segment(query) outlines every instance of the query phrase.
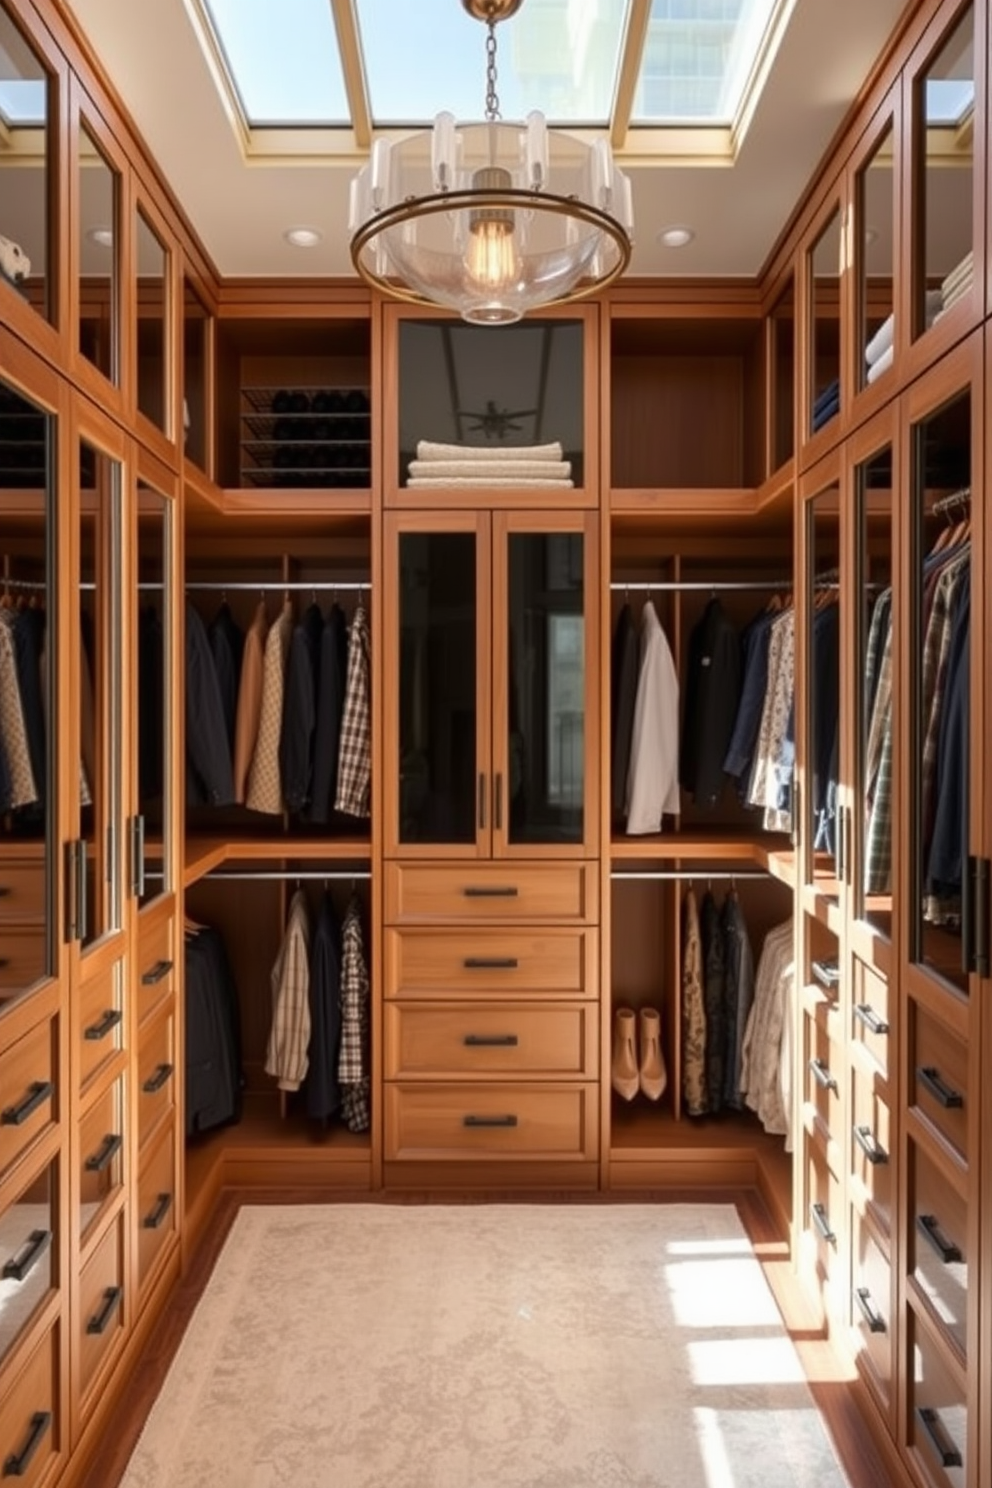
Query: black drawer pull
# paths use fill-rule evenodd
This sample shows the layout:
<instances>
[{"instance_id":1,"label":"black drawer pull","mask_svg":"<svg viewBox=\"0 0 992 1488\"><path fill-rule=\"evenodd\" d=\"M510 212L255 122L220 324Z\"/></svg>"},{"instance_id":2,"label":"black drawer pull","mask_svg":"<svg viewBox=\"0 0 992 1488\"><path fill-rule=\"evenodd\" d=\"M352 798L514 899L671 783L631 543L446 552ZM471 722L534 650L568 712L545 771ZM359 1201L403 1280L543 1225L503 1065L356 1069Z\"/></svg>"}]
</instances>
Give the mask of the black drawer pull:
<instances>
[{"instance_id":1,"label":"black drawer pull","mask_svg":"<svg viewBox=\"0 0 992 1488\"><path fill-rule=\"evenodd\" d=\"M513 886L465 886L462 891L464 896L470 898L514 898L518 896L518 889Z\"/></svg>"},{"instance_id":2,"label":"black drawer pull","mask_svg":"<svg viewBox=\"0 0 992 1488\"><path fill-rule=\"evenodd\" d=\"M10 964L9 958L3 957L0 960L0 969L6 969Z\"/></svg>"},{"instance_id":3,"label":"black drawer pull","mask_svg":"<svg viewBox=\"0 0 992 1488\"><path fill-rule=\"evenodd\" d=\"M32 1231L28 1239L18 1252L5 1263L1 1274L4 1279L11 1279L22 1282L51 1245L53 1231L36 1229Z\"/></svg>"},{"instance_id":4,"label":"black drawer pull","mask_svg":"<svg viewBox=\"0 0 992 1488\"><path fill-rule=\"evenodd\" d=\"M122 1011L115 1009L108 1009L97 1023L88 1027L84 1031L84 1038L89 1041L99 1041L109 1034L122 1020Z\"/></svg>"},{"instance_id":5,"label":"black drawer pull","mask_svg":"<svg viewBox=\"0 0 992 1488\"><path fill-rule=\"evenodd\" d=\"M463 965L465 969L516 969L518 965L518 958L512 957L499 958L473 957L464 958Z\"/></svg>"},{"instance_id":6,"label":"black drawer pull","mask_svg":"<svg viewBox=\"0 0 992 1488\"><path fill-rule=\"evenodd\" d=\"M866 1287L859 1287L854 1290L854 1299L870 1332L875 1334L887 1332L885 1321L873 1306L870 1290Z\"/></svg>"},{"instance_id":7,"label":"black drawer pull","mask_svg":"<svg viewBox=\"0 0 992 1488\"><path fill-rule=\"evenodd\" d=\"M475 1034L466 1034L463 1039L463 1046L468 1047L517 1047L519 1042L518 1036L514 1034L481 1035Z\"/></svg>"},{"instance_id":8,"label":"black drawer pull","mask_svg":"<svg viewBox=\"0 0 992 1488\"><path fill-rule=\"evenodd\" d=\"M840 981L840 971L838 963L819 960L813 960L811 968L815 978L825 989L834 990Z\"/></svg>"},{"instance_id":9,"label":"black drawer pull","mask_svg":"<svg viewBox=\"0 0 992 1488\"><path fill-rule=\"evenodd\" d=\"M870 1004L855 1004L853 1011L855 1015L871 1033L878 1035L887 1034L889 1030L889 1023L879 1016Z\"/></svg>"},{"instance_id":10,"label":"black drawer pull","mask_svg":"<svg viewBox=\"0 0 992 1488\"><path fill-rule=\"evenodd\" d=\"M810 1205L810 1217L814 1226L824 1241L831 1244L836 1244L836 1233L832 1230L826 1208L822 1203L815 1202Z\"/></svg>"},{"instance_id":11,"label":"black drawer pull","mask_svg":"<svg viewBox=\"0 0 992 1488\"><path fill-rule=\"evenodd\" d=\"M173 960L160 959L147 971L142 974L141 980L143 985L154 985L163 980L173 967Z\"/></svg>"},{"instance_id":12,"label":"black drawer pull","mask_svg":"<svg viewBox=\"0 0 992 1488\"><path fill-rule=\"evenodd\" d=\"M169 1063L162 1063L157 1066L155 1071L143 1084L143 1093L154 1094L161 1090L173 1073L173 1065Z\"/></svg>"},{"instance_id":13,"label":"black drawer pull","mask_svg":"<svg viewBox=\"0 0 992 1488\"><path fill-rule=\"evenodd\" d=\"M918 1407L916 1411L917 1418L922 1426L938 1460L944 1468L963 1467L963 1460L960 1451L954 1446L948 1444L948 1439L937 1411L932 1408Z\"/></svg>"},{"instance_id":14,"label":"black drawer pull","mask_svg":"<svg viewBox=\"0 0 992 1488\"><path fill-rule=\"evenodd\" d=\"M514 1114L493 1116L467 1115L463 1117L463 1126L467 1128L515 1128L518 1124L518 1118Z\"/></svg>"},{"instance_id":15,"label":"black drawer pull","mask_svg":"<svg viewBox=\"0 0 992 1488\"><path fill-rule=\"evenodd\" d=\"M8 885L0 885L0 898L9 897L12 892L12 888Z\"/></svg>"},{"instance_id":16,"label":"black drawer pull","mask_svg":"<svg viewBox=\"0 0 992 1488\"><path fill-rule=\"evenodd\" d=\"M99 1150L85 1160L85 1167L87 1171L100 1172L106 1168L123 1145L123 1137L118 1134L108 1134L104 1139Z\"/></svg>"},{"instance_id":17,"label":"black drawer pull","mask_svg":"<svg viewBox=\"0 0 992 1488\"><path fill-rule=\"evenodd\" d=\"M918 1079L945 1109L958 1108L963 1107L964 1101L962 1095L947 1085L941 1078L938 1070L934 1067L917 1067L916 1074Z\"/></svg>"},{"instance_id":18,"label":"black drawer pull","mask_svg":"<svg viewBox=\"0 0 992 1488\"><path fill-rule=\"evenodd\" d=\"M888 1153L877 1141L869 1126L865 1125L855 1125L853 1129L855 1139L868 1161L873 1165L880 1165L887 1164L889 1160Z\"/></svg>"},{"instance_id":19,"label":"black drawer pull","mask_svg":"<svg viewBox=\"0 0 992 1488\"><path fill-rule=\"evenodd\" d=\"M939 1221L935 1215L918 1215L916 1223L918 1231L925 1237L944 1264L949 1264L962 1261L963 1257L959 1247L951 1241L946 1240L941 1231Z\"/></svg>"},{"instance_id":20,"label":"black drawer pull","mask_svg":"<svg viewBox=\"0 0 992 1488\"><path fill-rule=\"evenodd\" d=\"M105 1289L103 1296L103 1303L98 1313L88 1320L86 1330L88 1335L100 1335L105 1332L123 1296L123 1288L119 1286L113 1286Z\"/></svg>"},{"instance_id":21,"label":"black drawer pull","mask_svg":"<svg viewBox=\"0 0 992 1488\"><path fill-rule=\"evenodd\" d=\"M163 1192L159 1194L154 1208L142 1221L143 1228L153 1230L159 1228L165 1220L172 1203L172 1197L170 1193Z\"/></svg>"},{"instance_id":22,"label":"black drawer pull","mask_svg":"<svg viewBox=\"0 0 992 1488\"><path fill-rule=\"evenodd\" d=\"M4 1108L0 1116L0 1125L21 1125L53 1094L54 1086L50 1081L35 1081L29 1086L28 1093L18 1105Z\"/></svg>"},{"instance_id":23,"label":"black drawer pull","mask_svg":"<svg viewBox=\"0 0 992 1488\"><path fill-rule=\"evenodd\" d=\"M838 1091L838 1086L836 1078L832 1076L828 1066L819 1058L815 1057L809 1060L808 1067L814 1078L821 1087L828 1090Z\"/></svg>"},{"instance_id":24,"label":"black drawer pull","mask_svg":"<svg viewBox=\"0 0 992 1488\"><path fill-rule=\"evenodd\" d=\"M11 1454L4 1460L3 1477L24 1477L35 1454L51 1425L52 1415L50 1411L38 1411L31 1416L30 1431L27 1441L19 1454Z\"/></svg>"}]
</instances>

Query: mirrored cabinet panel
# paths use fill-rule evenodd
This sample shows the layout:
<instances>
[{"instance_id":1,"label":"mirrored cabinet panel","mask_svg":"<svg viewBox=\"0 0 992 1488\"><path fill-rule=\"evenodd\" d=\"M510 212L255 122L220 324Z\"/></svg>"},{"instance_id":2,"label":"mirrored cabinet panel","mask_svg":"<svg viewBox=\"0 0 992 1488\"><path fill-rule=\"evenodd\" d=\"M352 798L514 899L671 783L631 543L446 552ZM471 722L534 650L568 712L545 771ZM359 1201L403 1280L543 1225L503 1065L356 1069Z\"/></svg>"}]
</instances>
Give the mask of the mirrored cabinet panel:
<instances>
[{"instance_id":1,"label":"mirrored cabinet panel","mask_svg":"<svg viewBox=\"0 0 992 1488\"><path fill-rule=\"evenodd\" d=\"M130 857L132 884L143 906L174 886L174 848L170 832L172 669L174 662L171 640L171 576L174 551L172 502L146 483L139 481L137 494L138 582L137 698L138 716L138 815L131 827Z\"/></svg>"},{"instance_id":2,"label":"mirrored cabinet panel","mask_svg":"<svg viewBox=\"0 0 992 1488\"><path fill-rule=\"evenodd\" d=\"M85 123L81 121L78 138L78 225L79 301L78 341L80 352L109 380L116 383L119 378L119 324L120 180Z\"/></svg>"},{"instance_id":3,"label":"mirrored cabinet panel","mask_svg":"<svg viewBox=\"0 0 992 1488\"><path fill-rule=\"evenodd\" d=\"M56 857L56 744L60 737L55 688L57 669L52 651L58 631L55 622L56 532L54 518L54 419L0 380L0 947L0 1011L53 973L52 895Z\"/></svg>"},{"instance_id":4,"label":"mirrored cabinet panel","mask_svg":"<svg viewBox=\"0 0 992 1488\"><path fill-rule=\"evenodd\" d=\"M168 404L169 352L168 329L168 254L156 232L139 208L136 221L137 300L137 400L139 411L166 434L170 433L170 410Z\"/></svg>"},{"instance_id":5,"label":"mirrored cabinet panel","mask_svg":"<svg viewBox=\"0 0 992 1488\"><path fill-rule=\"evenodd\" d=\"M841 219L839 209L831 216L808 254L808 280L810 288L809 382L810 405L807 411L807 437L815 434L837 417L840 409L840 331Z\"/></svg>"},{"instance_id":6,"label":"mirrored cabinet panel","mask_svg":"<svg viewBox=\"0 0 992 1488\"><path fill-rule=\"evenodd\" d=\"M890 125L857 177L855 196L855 229L854 250L857 275L857 310L856 343L858 350L858 390L873 385L892 365L894 359L896 234L894 152L894 133Z\"/></svg>"},{"instance_id":7,"label":"mirrored cabinet panel","mask_svg":"<svg viewBox=\"0 0 992 1488\"><path fill-rule=\"evenodd\" d=\"M893 713L893 590L892 586L893 522L893 451L888 445L855 467L856 583L853 595L858 688L851 701L857 712L854 808L852 813L854 914L876 933L891 939L892 915Z\"/></svg>"},{"instance_id":8,"label":"mirrored cabinet panel","mask_svg":"<svg viewBox=\"0 0 992 1488\"><path fill-rule=\"evenodd\" d=\"M799 774L805 782L805 819L804 840L807 844L807 882L820 884L831 899L838 899L843 846L838 807L838 787L840 778L841 703L840 692L840 492L838 483L831 483L806 503L806 539L809 558L806 633L806 670L808 704L806 766Z\"/></svg>"},{"instance_id":9,"label":"mirrored cabinet panel","mask_svg":"<svg viewBox=\"0 0 992 1488\"><path fill-rule=\"evenodd\" d=\"M54 321L54 275L52 261L52 224L50 210L54 172L54 89L47 70L6 7L0 0L0 240L0 281L14 288L44 319Z\"/></svg>"},{"instance_id":10,"label":"mirrored cabinet panel","mask_svg":"<svg viewBox=\"0 0 992 1488\"><path fill-rule=\"evenodd\" d=\"M963 299L970 298L973 282L975 134L975 8L968 6L937 53L916 82L914 131L916 192L914 222L914 338L920 335Z\"/></svg>"},{"instance_id":11,"label":"mirrored cabinet panel","mask_svg":"<svg viewBox=\"0 0 992 1488\"><path fill-rule=\"evenodd\" d=\"M207 407L207 343L209 316L206 308L188 279L183 280L183 377L182 444L185 455L201 469L206 469L207 452L206 435Z\"/></svg>"}]
</instances>

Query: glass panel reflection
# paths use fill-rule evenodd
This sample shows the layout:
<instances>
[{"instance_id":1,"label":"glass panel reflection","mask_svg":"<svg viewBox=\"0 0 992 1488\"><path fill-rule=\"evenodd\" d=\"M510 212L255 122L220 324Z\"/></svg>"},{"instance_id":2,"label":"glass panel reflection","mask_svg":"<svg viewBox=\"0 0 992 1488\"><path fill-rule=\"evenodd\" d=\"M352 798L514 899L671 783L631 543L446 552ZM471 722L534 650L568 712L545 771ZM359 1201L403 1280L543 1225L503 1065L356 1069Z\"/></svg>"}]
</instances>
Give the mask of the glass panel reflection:
<instances>
[{"instance_id":1,"label":"glass panel reflection","mask_svg":"<svg viewBox=\"0 0 992 1488\"><path fill-rule=\"evenodd\" d=\"M140 411L165 432L169 430L167 390L167 254L158 237L139 209L137 216L137 304L138 406Z\"/></svg>"},{"instance_id":2,"label":"glass panel reflection","mask_svg":"<svg viewBox=\"0 0 992 1488\"><path fill-rule=\"evenodd\" d=\"M975 9L969 6L918 85L916 107L921 126L917 134L918 147L924 151L922 169L918 171L918 229L924 252L924 262L916 266L914 289L914 335L920 334L972 291L974 222L973 222L975 82Z\"/></svg>"},{"instance_id":3,"label":"glass panel reflection","mask_svg":"<svg viewBox=\"0 0 992 1488\"><path fill-rule=\"evenodd\" d=\"M860 329L859 343L864 349L864 355L859 361L859 387L870 385L891 366L894 352L894 258L895 254L894 209L893 134L890 127L858 179L856 202L856 246L859 270L858 282Z\"/></svg>"},{"instance_id":4,"label":"glass panel reflection","mask_svg":"<svg viewBox=\"0 0 992 1488\"><path fill-rule=\"evenodd\" d=\"M50 1164L0 1215L0 1362L9 1351L50 1289L57 1284L57 1246L55 1242L55 1217L58 1199L55 1164Z\"/></svg>"},{"instance_id":5,"label":"glass panel reflection","mask_svg":"<svg viewBox=\"0 0 992 1488\"><path fill-rule=\"evenodd\" d=\"M206 352L208 312L187 279L184 283L183 406L183 445L185 455L202 469L206 469L206 423L207 411L206 388Z\"/></svg>"},{"instance_id":6,"label":"glass panel reflection","mask_svg":"<svg viewBox=\"0 0 992 1488\"><path fill-rule=\"evenodd\" d=\"M473 843L476 836L476 787L477 733L476 700L476 539L472 533L402 533L399 542L400 623L400 732L398 765L400 773L400 841Z\"/></svg>"},{"instance_id":7,"label":"glass panel reflection","mask_svg":"<svg viewBox=\"0 0 992 1488\"><path fill-rule=\"evenodd\" d=\"M855 814L856 862L861 865L855 886L856 914L883 936L891 937L892 903L892 701L893 691L892 658L893 618L892 557L893 538L892 451L887 447L856 468L856 517L858 537L858 577L856 607L858 675L863 681L854 705L858 707L856 797L863 805Z\"/></svg>"},{"instance_id":8,"label":"glass panel reflection","mask_svg":"<svg viewBox=\"0 0 992 1488\"><path fill-rule=\"evenodd\" d=\"M116 381L118 376L117 339L119 177L108 163L84 123L79 130L79 269L80 276L79 351L110 380Z\"/></svg>"},{"instance_id":9,"label":"glass panel reflection","mask_svg":"<svg viewBox=\"0 0 992 1488\"><path fill-rule=\"evenodd\" d=\"M585 688L583 594L583 536L575 533L533 534L512 533L509 537L509 676L507 680L509 777L506 783L510 842L538 843L580 842L583 834Z\"/></svg>"},{"instance_id":10,"label":"glass panel reflection","mask_svg":"<svg viewBox=\"0 0 992 1488\"><path fill-rule=\"evenodd\" d=\"M4 7L0 2L0 280L11 286L46 319L55 319L49 260L49 225L50 135L51 102L48 73Z\"/></svg>"},{"instance_id":11,"label":"glass panel reflection","mask_svg":"<svg viewBox=\"0 0 992 1488\"><path fill-rule=\"evenodd\" d=\"M841 232L840 213L835 211L821 234L810 255L810 276L812 289L811 358L810 369L812 398L809 416L809 431L814 434L838 415L840 404L840 345L839 340L840 310Z\"/></svg>"},{"instance_id":12,"label":"glass panel reflection","mask_svg":"<svg viewBox=\"0 0 992 1488\"><path fill-rule=\"evenodd\" d=\"M144 905L171 887L171 844L164 836L168 823L170 682L171 648L168 643L169 620L170 502L150 487L138 483L138 561L139 587L137 664L139 812L144 824L143 870L140 903Z\"/></svg>"},{"instance_id":13,"label":"glass panel reflection","mask_svg":"<svg viewBox=\"0 0 992 1488\"><path fill-rule=\"evenodd\" d=\"M807 841L811 844L813 877L821 881L829 897L837 897L837 861L840 832L837 797L840 765L839 756L841 730L839 676L840 587L839 582L840 528L839 490L835 487L820 494L808 506L808 529L811 577L810 616L807 632L808 655L807 666L809 700Z\"/></svg>"}]
</instances>

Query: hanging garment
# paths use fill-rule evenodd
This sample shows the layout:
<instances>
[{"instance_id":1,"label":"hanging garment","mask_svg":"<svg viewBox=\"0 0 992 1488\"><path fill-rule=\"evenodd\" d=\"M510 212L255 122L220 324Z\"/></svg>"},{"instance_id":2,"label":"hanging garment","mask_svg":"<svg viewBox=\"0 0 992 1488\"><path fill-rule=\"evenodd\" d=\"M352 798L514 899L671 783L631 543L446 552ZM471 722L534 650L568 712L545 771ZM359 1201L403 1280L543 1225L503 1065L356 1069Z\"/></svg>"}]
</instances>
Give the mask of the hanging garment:
<instances>
[{"instance_id":1,"label":"hanging garment","mask_svg":"<svg viewBox=\"0 0 992 1488\"><path fill-rule=\"evenodd\" d=\"M627 833L633 835L659 832L664 814L678 814L680 805L678 782L678 744L679 690L677 674L670 648L652 601L648 600L642 610L639 667L626 795Z\"/></svg>"},{"instance_id":2,"label":"hanging garment","mask_svg":"<svg viewBox=\"0 0 992 1488\"><path fill-rule=\"evenodd\" d=\"M311 1026L309 996L310 928L309 911L305 894L300 888L291 901L285 934L271 974L273 1004L272 1019L265 1064L265 1072L275 1078L281 1090L296 1091L307 1074Z\"/></svg>"},{"instance_id":3,"label":"hanging garment","mask_svg":"<svg viewBox=\"0 0 992 1488\"><path fill-rule=\"evenodd\" d=\"M224 601L208 627L208 638L218 678L229 745L233 757L236 714L245 639L242 630L235 620L228 604Z\"/></svg>"},{"instance_id":4,"label":"hanging garment","mask_svg":"<svg viewBox=\"0 0 992 1488\"><path fill-rule=\"evenodd\" d=\"M82 758L82 778L86 783L97 782L99 778L95 753L96 745L95 703L91 660L94 643L92 618L84 609L80 614L80 678L80 746Z\"/></svg>"},{"instance_id":5,"label":"hanging garment","mask_svg":"<svg viewBox=\"0 0 992 1488\"><path fill-rule=\"evenodd\" d=\"M348 637L344 612L338 604L333 603L321 636L313 758L313 775L312 794L309 816L312 822L327 823L333 810L338 776L340 740L346 692Z\"/></svg>"},{"instance_id":6,"label":"hanging garment","mask_svg":"<svg viewBox=\"0 0 992 1488\"><path fill-rule=\"evenodd\" d=\"M696 1116L705 1114L707 1109L706 1023L703 982L703 953L697 904L694 891L690 886L684 898L682 937L681 1042L683 1102L687 1115Z\"/></svg>"},{"instance_id":7,"label":"hanging garment","mask_svg":"<svg viewBox=\"0 0 992 1488\"><path fill-rule=\"evenodd\" d=\"M364 954L361 921L357 897L353 896L346 913L342 930L341 1006L341 1037L338 1073L342 1093L341 1104L342 1114L352 1132L366 1131L370 1124L371 1075L369 1057L370 1007L370 982Z\"/></svg>"},{"instance_id":8,"label":"hanging garment","mask_svg":"<svg viewBox=\"0 0 992 1488\"><path fill-rule=\"evenodd\" d=\"M625 602L619 614L613 640L611 675L611 771L613 811L619 816L624 812L628 767L630 756L637 688L638 666L638 642L630 604Z\"/></svg>"},{"instance_id":9,"label":"hanging garment","mask_svg":"<svg viewBox=\"0 0 992 1488\"><path fill-rule=\"evenodd\" d=\"M752 950L742 907L737 892L733 889L726 899L721 917L721 931L724 940L725 960L725 998L726 1020L724 1084L724 1103L734 1110L742 1110L744 1105L740 1086L744 1035L754 996L754 967Z\"/></svg>"},{"instance_id":10,"label":"hanging garment","mask_svg":"<svg viewBox=\"0 0 992 1488\"><path fill-rule=\"evenodd\" d=\"M234 798L232 768L220 690L205 627L193 604L186 602L186 738L189 790L193 802L218 806L230 805Z\"/></svg>"},{"instance_id":11,"label":"hanging garment","mask_svg":"<svg viewBox=\"0 0 992 1488\"><path fill-rule=\"evenodd\" d=\"M41 659L44 647L46 619L44 610L40 605L30 604L17 612L13 627L13 636L16 674L37 801L39 806L44 804L47 794L47 757L45 712L42 692Z\"/></svg>"},{"instance_id":12,"label":"hanging garment","mask_svg":"<svg viewBox=\"0 0 992 1488\"><path fill-rule=\"evenodd\" d=\"M358 817L369 817L371 808L370 788L371 776L371 679L370 636L365 607L359 602L353 617L349 638L347 684L340 739L337 790L335 805L336 810Z\"/></svg>"},{"instance_id":13,"label":"hanging garment","mask_svg":"<svg viewBox=\"0 0 992 1488\"><path fill-rule=\"evenodd\" d=\"M776 611L763 611L747 626L742 639L743 661L743 679L737 713L723 766L724 772L736 780L739 799L746 801L758 739L768 682L769 644Z\"/></svg>"},{"instance_id":14,"label":"hanging garment","mask_svg":"<svg viewBox=\"0 0 992 1488\"><path fill-rule=\"evenodd\" d=\"M921 763L921 817L925 860L932 832L937 771L937 751L955 612L962 585L970 575L970 545L963 553L958 550L939 573L933 595L933 603L926 629L922 662L920 719L925 729Z\"/></svg>"},{"instance_id":15,"label":"hanging garment","mask_svg":"<svg viewBox=\"0 0 992 1488\"><path fill-rule=\"evenodd\" d=\"M314 734L317 709L318 668L324 621L319 607L314 603L307 608L302 621L293 631L286 667L282 722L279 749L280 774L286 810L298 813L309 807L312 782Z\"/></svg>"},{"instance_id":16,"label":"hanging garment","mask_svg":"<svg viewBox=\"0 0 992 1488\"><path fill-rule=\"evenodd\" d=\"M287 599L278 618L269 631L266 642L258 733L248 778L246 805L253 810L277 815L284 808L279 763L279 749L282 721L286 665L293 626L292 607Z\"/></svg>"},{"instance_id":17,"label":"hanging garment","mask_svg":"<svg viewBox=\"0 0 992 1488\"><path fill-rule=\"evenodd\" d=\"M14 615L10 610L0 609L0 738L2 738L10 781L10 805L14 809L30 805L39 799L32 768L29 743L18 680L13 633Z\"/></svg>"},{"instance_id":18,"label":"hanging garment","mask_svg":"<svg viewBox=\"0 0 992 1488\"><path fill-rule=\"evenodd\" d=\"M160 615L154 606L144 606L139 616L138 722L139 726L139 791L142 802L161 797L163 789L163 752L165 735L164 714L166 704L164 668L164 636Z\"/></svg>"},{"instance_id":19,"label":"hanging garment","mask_svg":"<svg viewBox=\"0 0 992 1488\"><path fill-rule=\"evenodd\" d=\"M341 933L329 894L325 894L321 905L311 951L309 983L310 1033L305 1091L307 1115L316 1120L325 1120L338 1111L341 1101L339 1078L342 1014L342 968Z\"/></svg>"},{"instance_id":20,"label":"hanging garment","mask_svg":"<svg viewBox=\"0 0 992 1488\"><path fill-rule=\"evenodd\" d=\"M264 601L261 601L245 638L235 720L234 771L235 801L244 805L247 790L248 778L257 740L261 713L265 651L268 629Z\"/></svg>"},{"instance_id":21,"label":"hanging garment","mask_svg":"<svg viewBox=\"0 0 992 1488\"><path fill-rule=\"evenodd\" d=\"M791 829L791 781L794 752L792 737L794 694L794 659L795 613L792 608L775 617L769 643L768 678L748 797L750 804L764 808L764 827L772 831L787 831Z\"/></svg>"},{"instance_id":22,"label":"hanging garment","mask_svg":"<svg viewBox=\"0 0 992 1488\"><path fill-rule=\"evenodd\" d=\"M742 1053L741 1089L747 1107L757 1114L767 1133L787 1136L787 1151L791 1140L791 1073L787 1065L791 1057L791 1037L787 1020L793 992L794 974L793 923L789 920L769 932L764 941L755 980L754 999L745 1031Z\"/></svg>"},{"instance_id":23,"label":"hanging garment","mask_svg":"<svg viewBox=\"0 0 992 1488\"><path fill-rule=\"evenodd\" d=\"M188 1135L240 1119L243 1083L237 993L222 937L215 929L206 927L186 936L184 952L185 972L186 1053L185 1072L185 1128Z\"/></svg>"},{"instance_id":24,"label":"hanging garment","mask_svg":"<svg viewBox=\"0 0 992 1488\"><path fill-rule=\"evenodd\" d=\"M6 814L12 809L13 799L13 786L2 735L0 730L0 814Z\"/></svg>"},{"instance_id":25,"label":"hanging garment","mask_svg":"<svg viewBox=\"0 0 992 1488\"><path fill-rule=\"evenodd\" d=\"M865 891L868 895L889 893L891 879L892 711L892 592L890 587L881 593L873 611L866 657L865 694L865 716L869 721L865 763L865 808L866 830Z\"/></svg>"},{"instance_id":26,"label":"hanging garment","mask_svg":"<svg viewBox=\"0 0 992 1488\"><path fill-rule=\"evenodd\" d=\"M811 686L814 691L812 755L813 759L812 808L814 831L814 849L835 855L839 708L839 605L832 601L816 612L813 621L813 675Z\"/></svg>"},{"instance_id":27,"label":"hanging garment","mask_svg":"<svg viewBox=\"0 0 992 1488\"><path fill-rule=\"evenodd\" d=\"M703 976L706 1035L706 1109L712 1115L722 1110L726 1051L726 990L725 945L720 923L720 914L713 894L707 890L700 909L700 931L702 943Z\"/></svg>"},{"instance_id":28,"label":"hanging garment","mask_svg":"<svg viewBox=\"0 0 992 1488\"><path fill-rule=\"evenodd\" d=\"M930 923L958 926L961 921L961 895L969 838L970 597L970 571L965 571L958 584L955 597L936 759L933 792L934 818L926 864L926 896L923 916Z\"/></svg>"},{"instance_id":29,"label":"hanging garment","mask_svg":"<svg viewBox=\"0 0 992 1488\"><path fill-rule=\"evenodd\" d=\"M697 807L712 808L718 804L724 785L723 764L734 727L741 692L741 643L737 630L719 599L713 597L689 637L685 706L681 751L681 783L683 790L691 793Z\"/></svg>"}]
</instances>

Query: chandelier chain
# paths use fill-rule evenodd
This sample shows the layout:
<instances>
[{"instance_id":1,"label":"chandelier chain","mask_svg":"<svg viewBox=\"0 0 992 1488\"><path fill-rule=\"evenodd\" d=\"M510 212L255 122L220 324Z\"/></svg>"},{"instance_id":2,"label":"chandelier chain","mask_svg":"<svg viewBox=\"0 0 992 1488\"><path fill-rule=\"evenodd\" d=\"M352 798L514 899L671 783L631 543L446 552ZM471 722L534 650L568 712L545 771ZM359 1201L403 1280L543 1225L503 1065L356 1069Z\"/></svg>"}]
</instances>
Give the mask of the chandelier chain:
<instances>
[{"instance_id":1,"label":"chandelier chain","mask_svg":"<svg viewBox=\"0 0 992 1488\"><path fill-rule=\"evenodd\" d=\"M497 91L497 45L495 31L496 21L494 16L495 5L491 2L488 7L486 54L486 122L497 122L501 117L499 99Z\"/></svg>"}]
</instances>

